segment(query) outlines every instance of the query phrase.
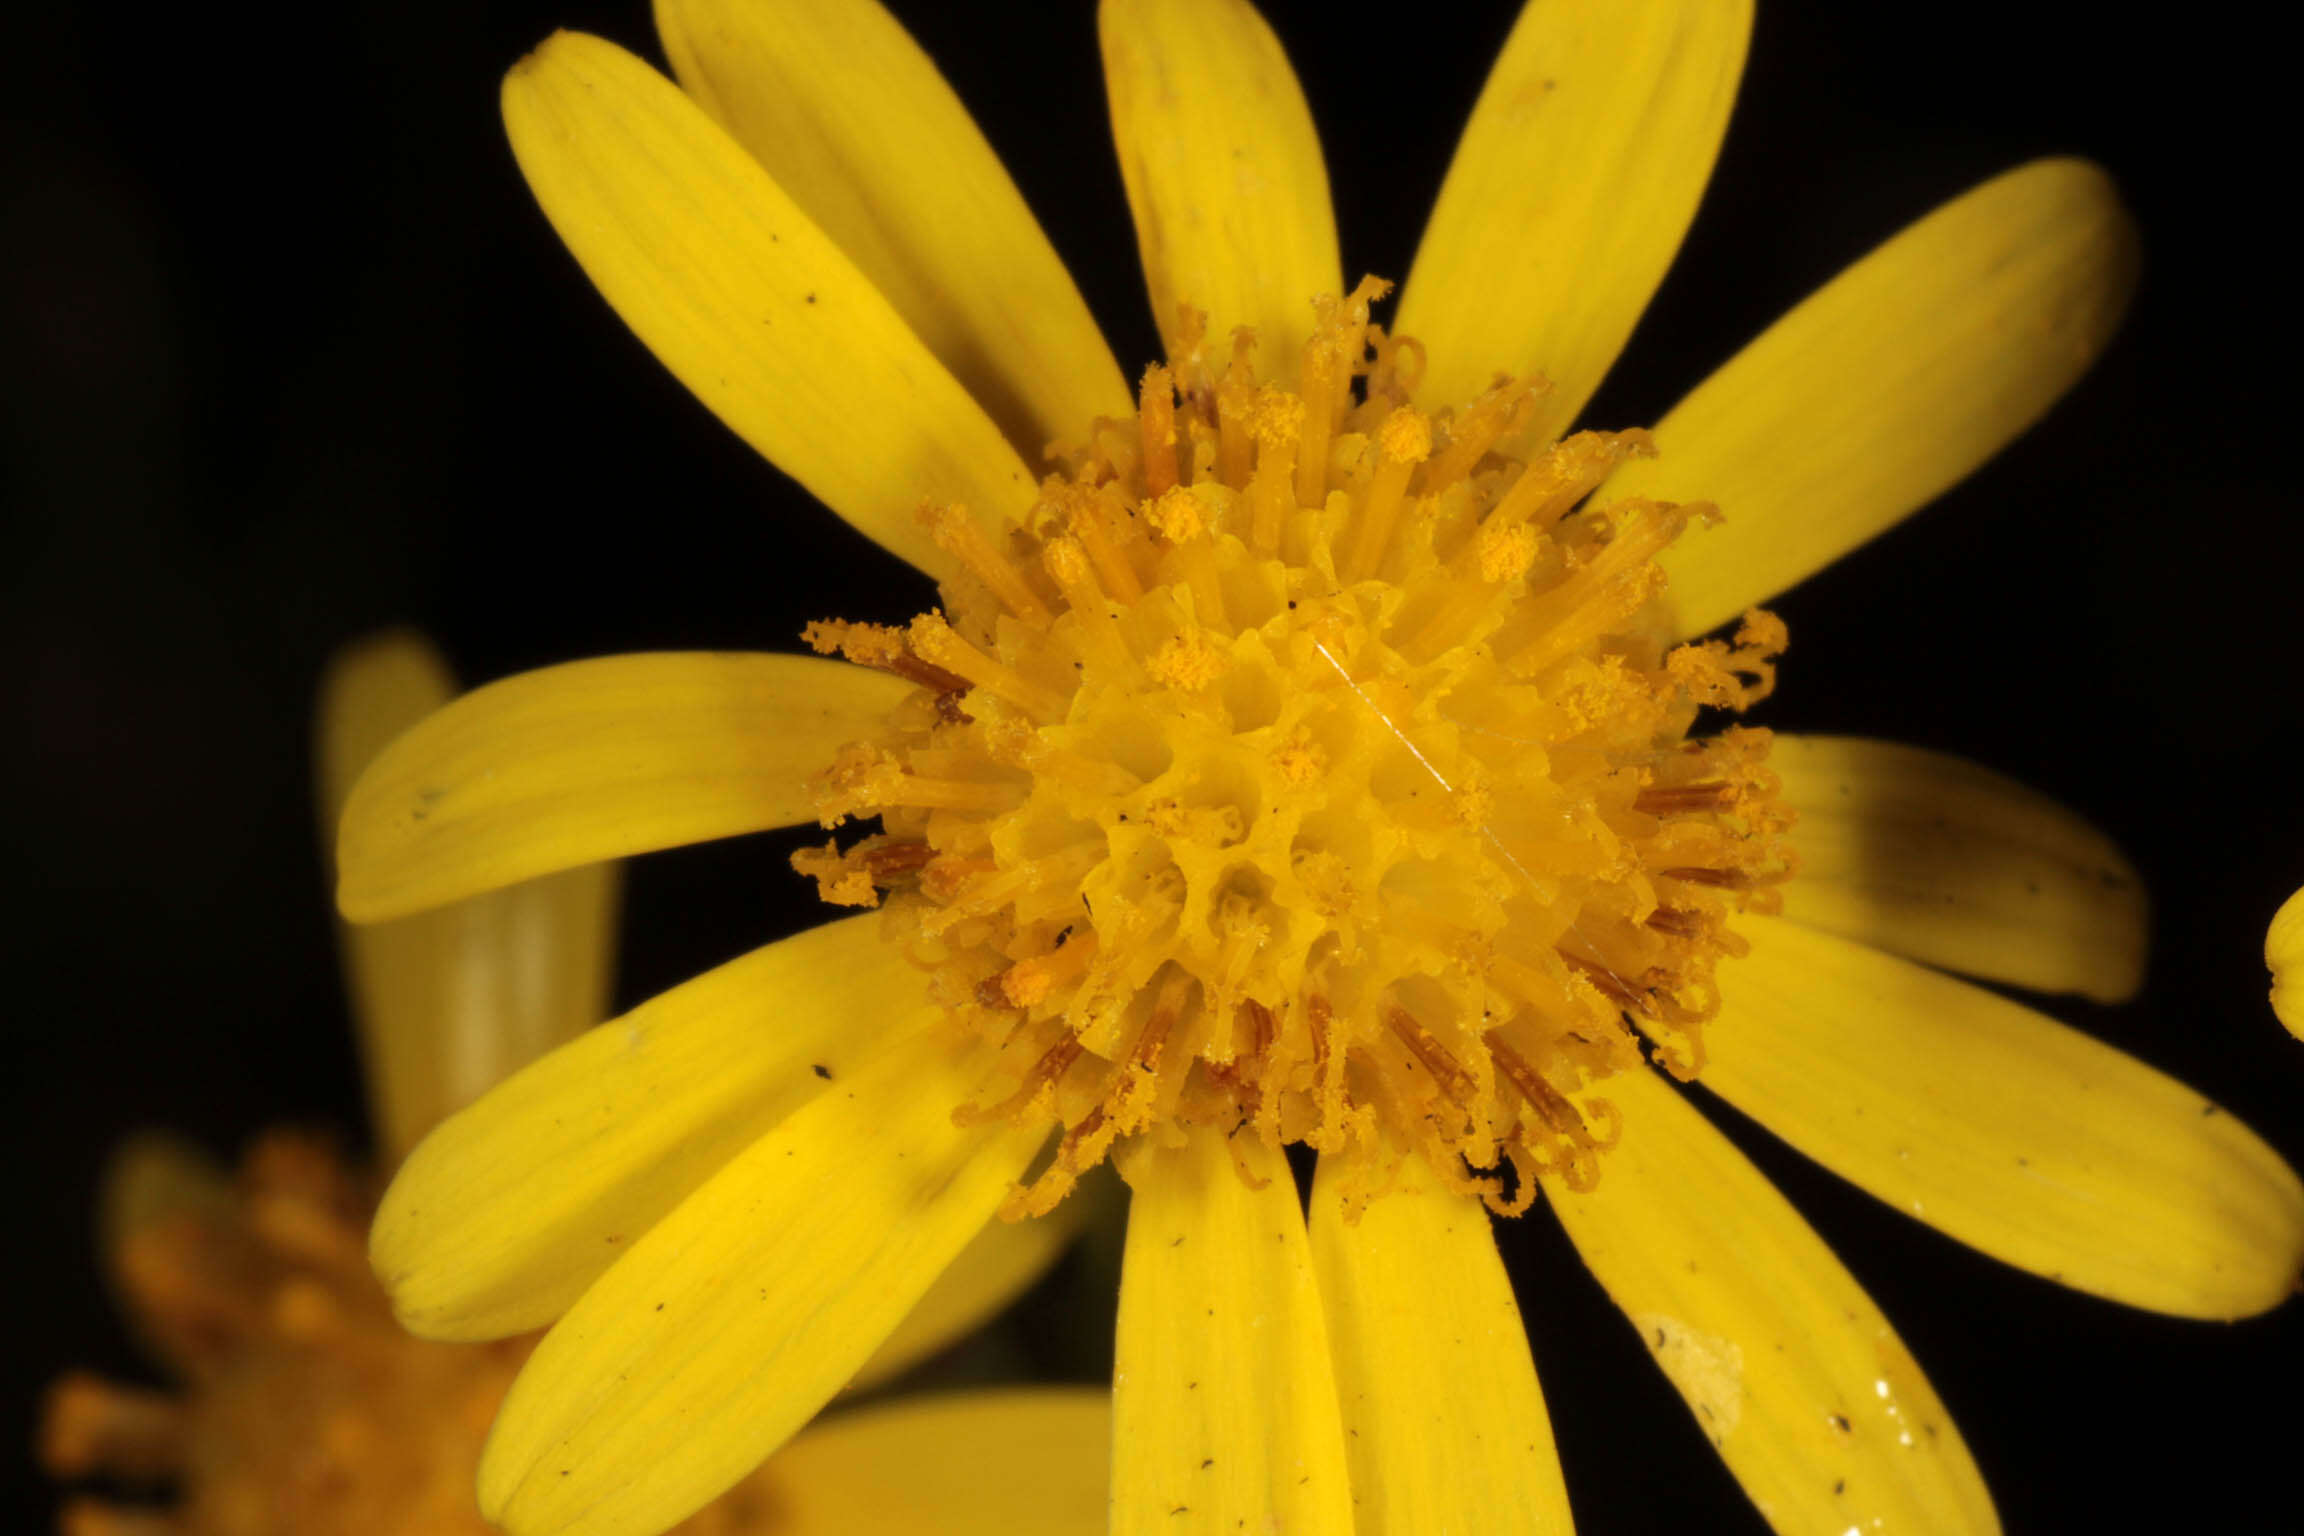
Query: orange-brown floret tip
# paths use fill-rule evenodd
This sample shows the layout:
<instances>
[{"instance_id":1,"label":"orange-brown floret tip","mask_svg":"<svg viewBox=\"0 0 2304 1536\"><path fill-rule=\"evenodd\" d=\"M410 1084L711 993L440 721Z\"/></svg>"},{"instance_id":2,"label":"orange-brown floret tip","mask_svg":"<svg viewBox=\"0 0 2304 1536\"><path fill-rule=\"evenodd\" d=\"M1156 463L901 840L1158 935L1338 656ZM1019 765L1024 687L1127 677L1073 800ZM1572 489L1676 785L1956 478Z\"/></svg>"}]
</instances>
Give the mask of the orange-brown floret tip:
<instances>
[{"instance_id":1,"label":"orange-brown floret tip","mask_svg":"<svg viewBox=\"0 0 2304 1536\"><path fill-rule=\"evenodd\" d=\"M909 629L818 623L809 643L921 684L876 739L851 745L815 781L824 826L877 816L878 833L794 857L832 903L885 906L885 922L958 1026L997 1044L1002 1066L961 1118L1039 1118L1061 1132L1052 1161L1009 1201L1010 1216L1045 1212L1116 1145L1198 1124L1358 1159L1360 1196L1377 1194L1409 1151L1502 1212L1526 1207L1542 1174L1588 1189L1619 1126L1601 1085L1648 1054L1683 1078L1700 1070L1719 960L1742 952L1733 914L1768 905L1791 860L1764 730L1690 734L1702 707L1740 711L1768 693L1786 634L1772 615L1752 613L1732 640L1672 646L1660 619L1661 551L1714 508L1592 495L1620 462L1656 451L1645 432L1584 432L1550 445L1525 440L1540 378L1505 379L1453 410L1412 404L1423 349L1370 323L1376 280L1317 302L1297 379L1258 380L1247 331L1216 362L1201 315L1185 314L1174 356L1144 374L1134 423L1095 422L1021 524L993 536L955 509L924 514L963 572Z\"/></svg>"}]
</instances>

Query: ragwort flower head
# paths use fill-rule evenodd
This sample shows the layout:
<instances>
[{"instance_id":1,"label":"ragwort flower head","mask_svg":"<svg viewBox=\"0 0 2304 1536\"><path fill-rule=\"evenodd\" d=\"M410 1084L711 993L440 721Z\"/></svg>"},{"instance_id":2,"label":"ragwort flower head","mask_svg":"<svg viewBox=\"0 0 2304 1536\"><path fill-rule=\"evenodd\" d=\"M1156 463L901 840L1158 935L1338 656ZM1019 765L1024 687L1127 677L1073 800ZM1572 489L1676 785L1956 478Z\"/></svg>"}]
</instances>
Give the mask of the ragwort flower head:
<instances>
[{"instance_id":1,"label":"ragwort flower head","mask_svg":"<svg viewBox=\"0 0 2304 1536\"><path fill-rule=\"evenodd\" d=\"M1566 1530L1569 1512L1533 1367L1483 1213L1546 1199L1765 1515L1781 1530L1991 1530L1991 1503L1942 1405L1868 1297L1781 1197L1652 1069L1703 1082L1862 1187L1991 1254L2089 1291L2188 1316L2242 1316L2287 1294L2304 1250L2304 1188L2259 1139L2164 1076L1945 971L2117 999L2140 974L2144 908L2132 871L2099 833L2006 779L1935 754L1860 740L1775 738L1727 719L1770 688L1784 630L1754 607L1926 502L2045 411L2110 335L2133 281L2134 237L2103 175L2072 160L2026 165L1935 211L1788 315L1647 432L1571 429L1670 261L1723 134L1750 27L1747 6L1547 2L1525 11L1479 100L1388 329L1341 266L1316 135L1278 41L1243 0L1107 0L1099 15L1114 131L1166 357L1129 389L1032 216L932 64L873 4L662 0L658 18L681 88L597 39L557 36L507 79L505 113L523 170L562 237L626 321L726 422L853 524L940 582L941 611L813 625L815 657L666 655L576 663L488 687L393 747L344 822L345 911L379 919L546 870L778 825L868 823L795 860L833 902L874 908L725 965L567 1047L440 1130L386 1198L372 1256L412 1328L474 1338L559 1320L507 1401L482 1472L483 1507L517 1533L653 1531L731 1481L807 1419L990 1217L1044 1213L1106 1156L1133 1185L1115 1378L1113 1530ZM1279 1150L1318 1152L1308 1224Z\"/></svg>"}]
</instances>

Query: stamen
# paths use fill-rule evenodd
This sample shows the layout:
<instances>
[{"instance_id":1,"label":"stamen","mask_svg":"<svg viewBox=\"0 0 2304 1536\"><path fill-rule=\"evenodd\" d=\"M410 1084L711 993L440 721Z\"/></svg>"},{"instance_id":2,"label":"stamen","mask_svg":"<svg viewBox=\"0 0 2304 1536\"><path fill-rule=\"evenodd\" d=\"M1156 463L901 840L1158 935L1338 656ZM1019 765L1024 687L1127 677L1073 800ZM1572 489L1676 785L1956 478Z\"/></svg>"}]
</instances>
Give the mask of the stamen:
<instances>
[{"instance_id":1,"label":"stamen","mask_svg":"<svg viewBox=\"0 0 2304 1536\"><path fill-rule=\"evenodd\" d=\"M995 549L980 523L961 505L928 504L922 507L920 515L939 547L959 560L1013 615L1036 628L1044 628L1050 620L1048 610L1031 590L1018 567Z\"/></svg>"},{"instance_id":2,"label":"stamen","mask_svg":"<svg viewBox=\"0 0 2304 1536\"><path fill-rule=\"evenodd\" d=\"M1077 1035L1065 1034L1037 1058L1019 1086L1007 1097L990 1106L964 1105L954 1111L954 1124L964 1126L1016 1118L1027 1110L1039 1108L1052 1097L1058 1085L1073 1065L1081 1058L1084 1049Z\"/></svg>"},{"instance_id":3,"label":"stamen","mask_svg":"<svg viewBox=\"0 0 2304 1536\"><path fill-rule=\"evenodd\" d=\"M998 978L1002 1001L1011 1006L1030 1009L1080 979L1099 942L1094 932L1070 932L1051 953L1018 961Z\"/></svg>"},{"instance_id":4,"label":"stamen","mask_svg":"<svg viewBox=\"0 0 2304 1536\"><path fill-rule=\"evenodd\" d=\"M1295 461L1297 470L1294 499L1299 506L1318 506L1325 494L1330 433L1340 405L1341 386L1349 380L1349 368L1327 326L1321 326L1303 351L1299 397L1303 405ZM1322 319L1332 320L1333 301Z\"/></svg>"},{"instance_id":5,"label":"stamen","mask_svg":"<svg viewBox=\"0 0 2304 1536\"><path fill-rule=\"evenodd\" d=\"M1549 382L1534 376L1492 388L1456 414L1451 422L1447 446L1435 455L1422 487L1425 495L1438 495L1469 475L1506 429L1523 417L1537 395L1550 392Z\"/></svg>"},{"instance_id":6,"label":"stamen","mask_svg":"<svg viewBox=\"0 0 2304 1536\"><path fill-rule=\"evenodd\" d=\"M1541 533L1586 494L1595 488L1617 464L1629 457L1650 457L1655 451L1647 433L1636 431L1624 433L1583 432L1566 439L1529 464L1489 515L1489 521L1510 524L1524 522Z\"/></svg>"},{"instance_id":7,"label":"stamen","mask_svg":"<svg viewBox=\"0 0 2304 1536\"><path fill-rule=\"evenodd\" d=\"M1703 931L1705 923L1701 913L1659 907L1644 920L1645 925L1657 931L1679 937L1693 937Z\"/></svg>"},{"instance_id":8,"label":"stamen","mask_svg":"<svg viewBox=\"0 0 2304 1536\"><path fill-rule=\"evenodd\" d=\"M1379 557L1391 544L1394 522L1411 474L1430 455L1431 435L1430 421L1412 407L1402 406L1387 417L1377 437L1381 460L1363 503L1357 535L1341 574L1346 581L1357 581L1374 575Z\"/></svg>"},{"instance_id":9,"label":"stamen","mask_svg":"<svg viewBox=\"0 0 2304 1536\"><path fill-rule=\"evenodd\" d=\"M1032 683L961 638L942 617L928 613L913 620L908 639L913 652L929 663L1001 698L1043 721L1062 716L1066 702L1060 695Z\"/></svg>"},{"instance_id":10,"label":"stamen","mask_svg":"<svg viewBox=\"0 0 2304 1536\"><path fill-rule=\"evenodd\" d=\"M1393 1005L1385 1010L1385 1022L1421 1063L1441 1092L1461 1109L1470 1110L1474 1101L1474 1086L1470 1077L1449 1051L1403 1009Z\"/></svg>"},{"instance_id":11,"label":"stamen","mask_svg":"<svg viewBox=\"0 0 2304 1536\"><path fill-rule=\"evenodd\" d=\"M1244 327L1234 331L1232 360L1214 394L1219 425L1218 470L1221 483L1237 488L1248 483L1254 441L1251 431L1256 392L1249 357L1255 343L1252 329Z\"/></svg>"},{"instance_id":12,"label":"stamen","mask_svg":"<svg viewBox=\"0 0 2304 1536\"><path fill-rule=\"evenodd\" d=\"M863 866L876 882L883 885L891 883L899 876L917 871L934 856L934 848L924 839L885 839L878 841L861 855Z\"/></svg>"},{"instance_id":13,"label":"stamen","mask_svg":"<svg viewBox=\"0 0 2304 1536\"><path fill-rule=\"evenodd\" d=\"M1257 444L1257 468L1247 490L1251 521L1251 547L1262 556L1278 551L1283 524L1299 503L1292 480L1302 422L1307 413L1303 401L1269 388L1258 395L1249 426Z\"/></svg>"},{"instance_id":14,"label":"stamen","mask_svg":"<svg viewBox=\"0 0 2304 1536\"><path fill-rule=\"evenodd\" d=\"M1156 364L1147 369L1140 389L1140 417L1144 490L1145 496L1156 499L1179 484L1176 454L1176 433L1172 377L1166 368Z\"/></svg>"},{"instance_id":15,"label":"stamen","mask_svg":"<svg viewBox=\"0 0 2304 1536\"><path fill-rule=\"evenodd\" d=\"M1695 812L1724 810L1738 798L1737 786L1721 782L1705 782L1672 786L1658 786L1642 790L1632 802L1636 810L1658 816Z\"/></svg>"},{"instance_id":16,"label":"stamen","mask_svg":"<svg viewBox=\"0 0 2304 1536\"><path fill-rule=\"evenodd\" d=\"M1067 497L1066 527L1087 555L1104 589L1120 602L1131 605L1141 600L1145 591L1123 549L1123 539L1116 534L1100 498L1092 491L1079 491Z\"/></svg>"},{"instance_id":17,"label":"stamen","mask_svg":"<svg viewBox=\"0 0 2304 1536\"><path fill-rule=\"evenodd\" d=\"M968 691L969 680L924 661L910 651L902 631L886 626L838 621L815 621L803 629L802 639L821 655L839 654L850 662L895 674L940 694L958 694Z\"/></svg>"},{"instance_id":18,"label":"stamen","mask_svg":"<svg viewBox=\"0 0 2304 1536\"><path fill-rule=\"evenodd\" d=\"M1651 993L1635 989L1605 963L1563 949L1558 952L1561 958L1589 984L1597 989L1619 1009L1650 1019L1658 1017L1657 1006Z\"/></svg>"}]
</instances>

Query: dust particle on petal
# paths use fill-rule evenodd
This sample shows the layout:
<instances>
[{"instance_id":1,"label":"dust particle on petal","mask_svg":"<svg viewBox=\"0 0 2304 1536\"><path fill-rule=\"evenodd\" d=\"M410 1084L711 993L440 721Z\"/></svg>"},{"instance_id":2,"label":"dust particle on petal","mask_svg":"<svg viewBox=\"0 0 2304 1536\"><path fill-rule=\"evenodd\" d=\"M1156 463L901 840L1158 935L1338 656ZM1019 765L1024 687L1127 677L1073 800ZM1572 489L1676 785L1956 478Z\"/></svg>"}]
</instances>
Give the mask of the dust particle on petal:
<instances>
[{"instance_id":1,"label":"dust particle on petal","mask_svg":"<svg viewBox=\"0 0 2304 1536\"><path fill-rule=\"evenodd\" d=\"M1701 1332L1676 1318L1650 1313L1633 1318L1661 1369L1711 1431L1722 1441L1740 1424L1745 1394L1743 1351L1734 1340Z\"/></svg>"}]
</instances>

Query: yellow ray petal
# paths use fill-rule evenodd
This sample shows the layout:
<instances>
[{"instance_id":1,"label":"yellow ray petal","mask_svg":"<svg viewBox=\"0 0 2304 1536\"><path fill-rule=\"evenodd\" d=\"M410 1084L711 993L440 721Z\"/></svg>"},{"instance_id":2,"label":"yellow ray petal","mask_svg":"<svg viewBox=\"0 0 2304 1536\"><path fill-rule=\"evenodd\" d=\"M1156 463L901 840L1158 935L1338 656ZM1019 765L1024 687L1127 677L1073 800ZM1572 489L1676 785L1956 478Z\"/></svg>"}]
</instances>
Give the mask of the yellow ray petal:
<instances>
[{"instance_id":1,"label":"yellow ray petal","mask_svg":"<svg viewBox=\"0 0 2304 1536\"><path fill-rule=\"evenodd\" d=\"M828 1418L799 1435L750 1483L740 1486L719 1507L739 1522L755 1507L758 1521L741 1529L795 1536L1104 1536L1112 1407L1107 1390L1051 1387L992 1390L906 1399Z\"/></svg>"},{"instance_id":2,"label":"yellow ray petal","mask_svg":"<svg viewBox=\"0 0 2304 1536\"><path fill-rule=\"evenodd\" d=\"M1342 294L1342 271L1324 164L1308 105L1278 39L1247 0L1102 0L1099 31L1116 146L1155 318L1165 344L1174 351L1180 303L1209 313L1209 337L1218 343L1237 325L1257 330L1259 375L1294 384L1298 343L1311 322L1315 294Z\"/></svg>"},{"instance_id":3,"label":"yellow ray petal","mask_svg":"<svg viewBox=\"0 0 2304 1536\"><path fill-rule=\"evenodd\" d=\"M616 46L583 34L559 33L513 68L503 86L503 111L516 159L545 213L604 297L667 367L732 429L859 530L922 569L940 577L956 569L917 520L922 500L963 503L991 526L1025 511L1035 492L1035 480L995 425L851 260L729 135L672 84Z\"/></svg>"},{"instance_id":4,"label":"yellow ray petal","mask_svg":"<svg viewBox=\"0 0 2304 1536\"><path fill-rule=\"evenodd\" d=\"M1710 1058L1700 1082L1798 1148L1885 1201L1991 1255L2065 1284L2132 1305L2199 1318L2236 1318L2269 1308L2290 1295L2304 1266L2304 1185L2260 1138L2189 1088L2101 1042L1994 994L1847 941L1776 920L1747 919L1753 954L1735 964L1718 1027L1705 1032Z\"/></svg>"},{"instance_id":5,"label":"yellow ray petal","mask_svg":"<svg viewBox=\"0 0 2304 1536\"><path fill-rule=\"evenodd\" d=\"M1785 915L1812 927L1957 971L2045 991L2072 991L2109 1003L2130 997L2141 982L2148 942L2146 897L2142 881L2111 839L2056 802L1982 766L1948 755L1871 739L1777 735L1767 763L1781 777L1784 802L1797 810L1798 875L1783 887Z\"/></svg>"},{"instance_id":6,"label":"yellow ray petal","mask_svg":"<svg viewBox=\"0 0 2304 1536\"><path fill-rule=\"evenodd\" d=\"M1026 1220L991 1222L972 1239L848 1384L858 1391L886 1380L965 1337L1008 1306L1045 1273L1076 1237L1091 1199L1076 1193L1047 1215Z\"/></svg>"},{"instance_id":7,"label":"yellow ray petal","mask_svg":"<svg viewBox=\"0 0 2304 1536\"><path fill-rule=\"evenodd\" d=\"M840 746L868 735L911 686L891 676L812 657L664 652L575 662L515 676L467 694L394 742L359 780L345 809L339 845L339 906L355 922L392 918L551 872L632 854L816 819L805 780L829 763Z\"/></svg>"},{"instance_id":8,"label":"yellow ray petal","mask_svg":"<svg viewBox=\"0 0 2304 1536\"><path fill-rule=\"evenodd\" d=\"M427 1337L481 1340L539 1327L566 1310L594 1279L721 1165L858 1067L884 1037L931 1011L918 975L889 955L871 915L824 925L719 967L560 1048L446 1122L417 1148L385 1194L372 1235L371 1258L405 1325Z\"/></svg>"},{"instance_id":9,"label":"yellow ray petal","mask_svg":"<svg viewBox=\"0 0 2304 1536\"><path fill-rule=\"evenodd\" d=\"M1247 1135L1233 1139L1196 1127L1176 1149L1138 1148L1139 1160L1126 1170L1133 1193L1123 1265L1114 1380L1111 1536L1195 1536L1247 1529L1349 1533L1353 1518L1334 1379L1313 1266L1294 1181L1284 1159ZM1233 1154L1263 1187L1253 1189L1233 1164Z\"/></svg>"},{"instance_id":10,"label":"yellow ray petal","mask_svg":"<svg viewBox=\"0 0 2304 1536\"><path fill-rule=\"evenodd\" d=\"M1028 464L1057 436L1076 437L1093 415L1125 416L1134 408L1122 375L1076 287L989 144L933 63L893 17L872 0L793 0L771 7L744 0L656 0L657 25L677 77L690 95L727 129L890 302L924 344L1002 427Z\"/></svg>"},{"instance_id":11,"label":"yellow ray petal","mask_svg":"<svg viewBox=\"0 0 2304 1536\"><path fill-rule=\"evenodd\" d=\"M339 927L371 1112L384 1165L396 1164L432 1126L520 1067L605 1017L611 980L613 923L619 882L613 865L592 865L503 888L460 903L369 927ZM455 688L445 664L427 641L409 631L393 631L353 645L332 660L319 695L317 746L324 842L332 848L335 830L356 777L390 741L451 700Z\"/></svg>"},{"instance_id":12,"label":"yellow ray petal","mask_svg":"<svg viewBox=\"0 0 2304 1536\"><path fill-rule=\"evenodd\" d=\"M1471 399L1499 372L1541 371L1554 386L1537 404L1538 441L1557 437L1570 426L1617 356L1677 251L1711 172L1741 76L1751 24L1751 0L1540 0L1527 5L1499 56L1456 151L1401 298L1395 329L1425 342L1431 363L1419 395L1437 406Z\"/></svg>"},{"instance_id":13,"label":"yellow ray petal","mask_svg":"<svg viewBox=\"0 0 2304 1536\"><path fill-rule=\"evenodd\" d=\"M605 1018L609 1007L618 870L613 864L595 864L523 882L435 909L372 926L342 925L340 937L351 987L373 1126L386 1167L398 1162L434 1126L528 1063Z\"/></svg>"},{"instance_id":14,"label":"yellow ray petal","mask_svg":"<svg viewBox=\"0 0 2304 1536\"><path fill-rule=\"evenodd\" d=\"M2304 889L2284 902L2268 929L2265 948L2266 962L2273 975L2271 1002L2276 1015L2291 1032L2304 1040Z\"/></svg>"},{"instance_id":15,"label":"yellow ray petal","mask_svg":"<svg viewBox=\"0 0 2304 1536\"><path fill-rule=\"evenodd\" d=\"M720 1493L777 1448L841 1387L992 1214L1044 1137L1008 1124L959 1128L951 1111L976 1091L986 1052L946 1044L941 1019L907 1030L845 1084L829 1089L728 1163L626 1252L544 1338L508 1394L482 1457L478 1492L483 1513L516 1536L637 1536L662 1530Z\"/></svg>"},{"instance_id":16,"label":"yellow ray petal","mask_svg":"<svg viewBox=\"0 0 2304 1536\"><path fill-rule=\"evenodd\" d=\"M1681 634L1699 633L1775 596L1915 511L1988 459L2047 410L2091 364L2120 322L2134 285L2138 256L2134 228L2105 173L2086 162L2058 158L2027 164L1948 202L1862 259L1794 309L1684 398L1654 429L1659 457L1623 467L1601 492L1716 503L1726 521L1680 541L1663 555Z\"/></svg>"},{"instance_id":17,"label":"yellow ray petal","mask_svg":"<svg viewBox=\"0 0 2304 1536\"><path fill-rule=\"evenodd\" d=\"M1635 1327L1753 1502L1778 1533L1909 1531L1951 1536L1998 1531L1989 1496L1957 1431L1916 1362L1854 1278L1768 1181L1681 1097L1648 1071L1611 1077L1606 1094L1623 1112L1622 1143L1603 1157L1597 1189L1578 1195L1547 1179L1546 1194L1585 1261Z\"/></svg>"},{"instance_id":18,"label":"yellow ray petal","mask_svg":"<svg viewBox=\"0 0 2304 1536\"><path fill-rule=\"evenodd\" d=\"M1344 1215L1343 1161L1322 1159L1312 1202L1311 1234L1345 1426L1359 1536L1413 1536L1456 1531L1568 1536L1574 1528L1551 1429L1521 1317L1479 1202L1440 1188L1419 1162L1403 1173L1400 1185L1368 1204L1356 1224Z\"/></svg>"}]
</instances>

